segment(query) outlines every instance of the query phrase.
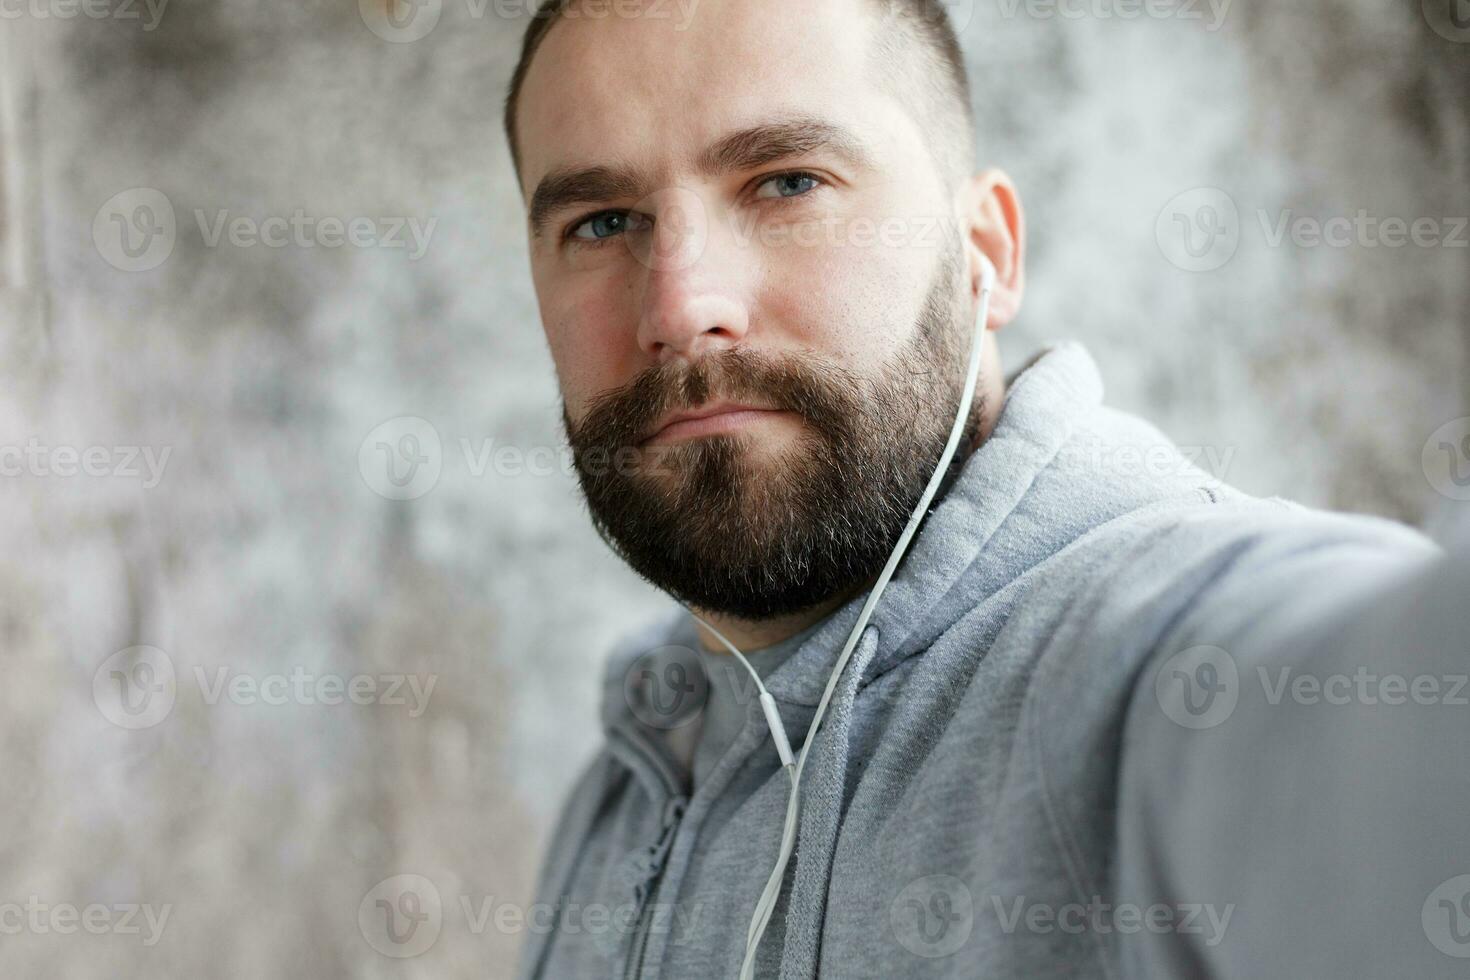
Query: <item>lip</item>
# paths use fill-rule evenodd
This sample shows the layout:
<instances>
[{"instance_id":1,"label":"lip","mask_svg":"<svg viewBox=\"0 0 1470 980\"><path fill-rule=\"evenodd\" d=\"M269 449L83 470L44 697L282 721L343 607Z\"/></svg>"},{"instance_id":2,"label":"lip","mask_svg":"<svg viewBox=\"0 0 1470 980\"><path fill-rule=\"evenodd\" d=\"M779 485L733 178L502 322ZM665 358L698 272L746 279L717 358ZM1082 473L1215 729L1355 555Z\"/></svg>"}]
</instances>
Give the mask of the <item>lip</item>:
<instances>
[{"instance_id":1,"label":"lip","mask_svg":"<svg viewBox=\"0 0 1470 980\"><path fill-rule=\"evenodd\" d=\"M657 422L643 439L642 444L672 440L676 438L696 437L735 429L761 417L785 414L785 411L765 406L728 402L702 406L696 409L674 413Z\"/></svg>"}]
</instances>

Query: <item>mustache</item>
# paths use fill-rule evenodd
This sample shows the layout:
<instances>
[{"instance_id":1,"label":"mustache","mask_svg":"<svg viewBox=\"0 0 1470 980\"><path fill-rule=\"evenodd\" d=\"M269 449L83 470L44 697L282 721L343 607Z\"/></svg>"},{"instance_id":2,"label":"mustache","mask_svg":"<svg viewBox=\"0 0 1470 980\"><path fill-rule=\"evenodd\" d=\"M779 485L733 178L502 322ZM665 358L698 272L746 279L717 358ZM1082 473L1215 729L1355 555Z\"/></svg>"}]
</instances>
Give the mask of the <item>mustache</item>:
<instances>
[{"instance_id":1,"label":"mustache","mask_svg":"<svg viewBox=\"0 0 1470 980\"><path fill-rule=\"evenodd\" d=\"M563 403L563 419L569 441L574 448L614 450L638 444L652 425L670 411L693 410L713 400L753 401L796 413L819 431L840 435L851 416L852 400L861 395L862 379L806 349L770 354L739 346L726 348L691 362L671 361L648 368L626 384L599 394L590 402L581 424L573 424Z\"/></svg>"}]
</instances>

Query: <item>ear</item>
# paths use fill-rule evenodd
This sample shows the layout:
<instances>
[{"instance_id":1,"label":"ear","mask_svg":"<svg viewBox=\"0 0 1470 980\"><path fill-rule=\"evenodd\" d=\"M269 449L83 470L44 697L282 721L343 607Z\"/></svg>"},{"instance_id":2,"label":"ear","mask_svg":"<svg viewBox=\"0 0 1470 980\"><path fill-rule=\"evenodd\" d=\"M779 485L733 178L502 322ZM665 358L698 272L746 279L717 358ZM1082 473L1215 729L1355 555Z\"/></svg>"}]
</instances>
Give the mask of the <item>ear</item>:
<instances>
[{"instance_id":1,"label":"ear","mask_svg":"<svg viewBox=\"0 0 1470 980\"><path fill-rule=\"evenodd\" d=\"M1024 290L1025 231L1023 212L1017 190L1008 175L997 169L989 169L962 182L957 202L967 261L968 281L973 308L978 310L982 270L982 256L992 263L997 272L991 296L987 329L997 331L1012 322L1020 311Z\"/></svg>"}]
</instances>

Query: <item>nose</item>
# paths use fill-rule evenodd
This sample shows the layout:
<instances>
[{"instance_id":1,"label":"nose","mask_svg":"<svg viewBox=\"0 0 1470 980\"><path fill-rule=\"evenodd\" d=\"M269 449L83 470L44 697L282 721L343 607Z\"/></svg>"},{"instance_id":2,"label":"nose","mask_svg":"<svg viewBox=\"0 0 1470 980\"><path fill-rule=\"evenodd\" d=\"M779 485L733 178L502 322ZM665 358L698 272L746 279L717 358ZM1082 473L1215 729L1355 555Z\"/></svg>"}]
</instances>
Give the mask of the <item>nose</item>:
<instances>
[{"instance_id":1,"label":"nose","mask_svg":"<svg viewBox=\"0 0 1470 980\"><path fill-rule=\"evenodd\" d=\"M646 248L639 257L646 271L638 338L639 348L661 363L681 357L691 361L742 342L750 327L749 311L742 297L745 259L737 243L719 232L697 194L679 189L666 193L651 211L655 222Z\"/></svg>"}]
</instances>

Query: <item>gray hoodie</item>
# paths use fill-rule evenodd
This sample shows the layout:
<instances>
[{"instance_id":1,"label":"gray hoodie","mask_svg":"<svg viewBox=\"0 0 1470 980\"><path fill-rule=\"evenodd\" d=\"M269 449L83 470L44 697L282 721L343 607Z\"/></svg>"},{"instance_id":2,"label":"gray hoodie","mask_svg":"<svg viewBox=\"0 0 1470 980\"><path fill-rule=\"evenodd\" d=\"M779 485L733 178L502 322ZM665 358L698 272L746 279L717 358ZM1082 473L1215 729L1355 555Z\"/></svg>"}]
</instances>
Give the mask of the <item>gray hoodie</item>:
<instances>
[{"instance_id":1,"label":"gray hoodie","mask_svg":"<svg viewBox=\"0 0 1470 980\"><path fill-rule=\"evenodd\" d=\"M798 847L756 964L758 978L1426 977L1470 975L1470 870L1470 707L1456 707L1470 627L1470 572L1416 532L1387 520L1314 511L1280 499L1254 499L1211 478L1146 422L1101 406L1102 382L1085 349L1066 343L1046 352L1011 384L997 425L929 516L875 610L837 689L806 764ZM788 789L755 697L748 697L744 728L697 787L665 736L698 707L697 642L689 617L678 607L617 645L606 672L602 719L607 740L568 800L544 862L519 975L557 980L614 977L720 980L738 975L750 916L778 851ZM822 622L765 680L798 750L836 656L860 613L859 595Z\"/></svg>"}]
</instances>

